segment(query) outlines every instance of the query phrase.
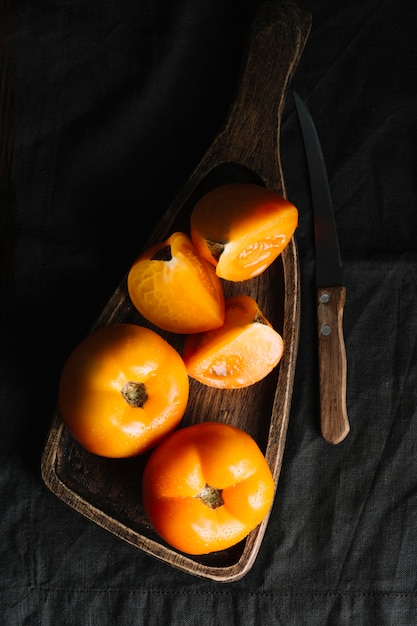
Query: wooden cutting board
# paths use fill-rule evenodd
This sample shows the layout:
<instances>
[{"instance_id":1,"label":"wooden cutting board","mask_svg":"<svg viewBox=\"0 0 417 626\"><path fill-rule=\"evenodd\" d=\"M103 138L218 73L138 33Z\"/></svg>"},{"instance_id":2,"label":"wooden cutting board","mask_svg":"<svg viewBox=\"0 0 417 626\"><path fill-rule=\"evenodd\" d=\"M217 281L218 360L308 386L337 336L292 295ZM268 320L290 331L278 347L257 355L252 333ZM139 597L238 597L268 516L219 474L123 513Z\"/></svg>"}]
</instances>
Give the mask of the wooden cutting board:
<instances>
[{"instance_id":1,"label":"wooden cutting board","mask_svg":"<svg viewBox=\"0 0 417 626\"><path fill-rule=\"evenodd\" d=\"M148 240L145 247L165 239L174 231L189 232L189 217L195 202L210 189L224 183L237 182L255 182L286 195L280 159L279 142L281 117L289 84L307 40L311 25L311 15L297 0L260 1L255 17L239 90L223 128ZM42 477L47 487L59 498L79 513L133 546L190 574L223 582L238 580L250 570L258 553L268 522L267 518L242 542L230 549L200 557L189 556L178 552L163 542L150 525L142 506L141 489L142 472L148 455L127 459L107 459L90 454L75 442L62 423L57 409L53 419L41 459ZM224 283L225 295L245 293L255 298L266 316L283 337L285 348L283 357L278 367L262 381L245 389L233 390L212 389L190 379L190 399L181 427L205 420L225 422L242 428L254 437L267 459L277 486L281 467L290 409L299 333L300 309L299 265L295 240L293 238L280 257L260 276L242 283ZM93 328L114 323L127 322L152 327L133 307L129 298L124 277ZM159 331L180 352L183 337Z\"/></svg>"}]
</instances>

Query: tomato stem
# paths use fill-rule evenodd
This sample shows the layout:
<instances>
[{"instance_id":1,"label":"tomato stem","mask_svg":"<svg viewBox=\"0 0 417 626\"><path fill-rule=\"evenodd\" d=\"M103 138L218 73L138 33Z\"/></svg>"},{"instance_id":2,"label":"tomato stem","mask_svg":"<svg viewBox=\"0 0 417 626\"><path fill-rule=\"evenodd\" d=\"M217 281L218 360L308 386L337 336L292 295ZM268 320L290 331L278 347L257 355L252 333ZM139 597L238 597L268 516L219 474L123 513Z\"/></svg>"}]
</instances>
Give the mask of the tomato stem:
<instances>
[{"instance_id":1,"label":"tomato stem","mask_svg":"<svg viewBox=\"0 0 417 626\"><path fill-rule=\"evenodd\" d=\"M262 316L258 310L257 312L254 319L254 323L266 324L265 319L263 315Z\"/></svg>"},{"instance_id":2,"label":"tomato stem","mask_svg":"<svg viewBox=\"0 0 417 626\"><path fill-rule=\"evenodd\" d=\"M212 509L215 509L223 505L224 503L222 496L222 491L216 488L214 488L206 484L204 488L200 492L196 497L201 500L205 505Z\"/></svg>"},{"instance_id":3,"label":"tomato stem","mask_svg":"<svg viewBox=\"0 0 417 626\"><path fill-rule=\"evenodd\" d=\"M129 381L126 382L121 391L122 395L128 404L135 408L143 408L144 405L148 397L147 391L144 383L140 382Z\"/></svg>"},{"instance_id":4,"label":"tomato stem","mask_svg":"<svg viewBox=\"0 0 417 626\"><path fill-rule=\"evenodd\" d=\"M213 258L218 262L220 257L224 250L225 246L223 243L217 242L207 239L206 238L206 243L209 251Z\"/></svg>"}]
</instances>

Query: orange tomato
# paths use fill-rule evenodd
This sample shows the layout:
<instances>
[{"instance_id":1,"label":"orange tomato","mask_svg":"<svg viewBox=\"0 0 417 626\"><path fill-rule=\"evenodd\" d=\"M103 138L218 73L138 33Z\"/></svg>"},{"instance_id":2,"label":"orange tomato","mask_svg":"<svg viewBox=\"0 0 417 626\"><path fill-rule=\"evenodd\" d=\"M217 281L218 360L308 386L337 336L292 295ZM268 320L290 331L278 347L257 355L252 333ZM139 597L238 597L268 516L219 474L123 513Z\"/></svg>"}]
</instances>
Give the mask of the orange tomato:
<instances>
[{"instance_id":1,"label":"orange tomato","mask_svg":"<svg viewBox=\"0 0 417 626\"><path fill-rule=\"evenodd\" d=\"M128 273L128 291L134 305L144 318L164 330L177 333L190 333L199 332L220 326L224 318L224 296L221 283L212 265L198 256L190 238L184 233L176 232L165 241L153 246L137 259Z\"/></svg>"},{"instance_id":2,"label":"orange tomato","mask_svg":"<svg viewBox=\"0 0 417 626\"><path fill-rule=\"evenodd\" d=\"M152 453L145 467L143 478L143 501L145 510L154 528L165 541L175 548L185 553L197 555L226 549L244 539L269 513L274 498L274 481L265 457L252 437L242 430L225 424L210 422L204 422L178 430L169 435Z\"/></svg>"},{"instance_id":3,"label":"orange tomato","mask_svg":"<svg viewBox=\"0 0 417 626\"><path fill-rule=\"evenodd\" d=\"M191 237L198 253L216 267L218 277L235 282L249 279L263 272L278 256L289 242L298 224L298 212L295 206L274 191L254 184L235 183L219 186L203 196L195 206L191 215Z\"/></svg>"},{"instance_id":4,"label":"orange tomato","mask_svg":"<svg viewBox=\"0 0 417 626\"><path fill-rule=\"evenodd\" d=\"M189 335L184 343L183 357L189 376L209 386L228 389L245 387L254 384L271 372L281 359L283 352L283 341L281 336L272 326L262 313L254 299L246 295L238 295L226 299L225 321L221 328L194 335Z\"/></svg>"},{"instance_id":5,"label":"orange tomato","mask_svg":"<svg viewBox=\"0 0 417 626\"><path fill-rule=\"evenodd\" d=\"M69 356L62 370L59 387L58 402L62 420L75 439L86 449L95 454L107 457L130 457L146 451L157 444L164 436L178 425L186 409L189 391L189 380L182 358L174 348L155 332L149 329L131 324L116 324L104 327L94 332L81 342Z\"/></svg>"}]
</instances>

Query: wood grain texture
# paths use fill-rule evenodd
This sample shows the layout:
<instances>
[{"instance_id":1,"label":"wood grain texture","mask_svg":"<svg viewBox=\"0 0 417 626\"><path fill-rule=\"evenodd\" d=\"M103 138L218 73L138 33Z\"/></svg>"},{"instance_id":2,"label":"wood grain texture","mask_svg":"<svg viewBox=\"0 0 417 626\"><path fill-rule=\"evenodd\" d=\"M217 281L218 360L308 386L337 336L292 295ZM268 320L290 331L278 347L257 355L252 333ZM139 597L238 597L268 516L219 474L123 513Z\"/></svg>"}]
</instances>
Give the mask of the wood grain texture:
<instances>
[{"instance_id":1,"label":"wood grain texture","mask_svg":"<svg viewBox=\"0 0 417 626\"><path fill-rule=\"evenodd\" d=\"M280 122L289 83L305 45L311 26L311 15L295 0L261 1L253 26L247 58L237 96L223 128L147 242L145 247L164 239L175 230L189 232L189 217L195 202L210 189L221 184L231 182L257 182L286 196L279 152ZM147 455L125 460L106 459L89 454L74 441L63 425L57 410L53 420L42 458L42 477L49 489L75 510L125 541L153 556L191 574L223 582L238 580L250 570L259 550L268 520L264 520L244 541L230 549L200 557L190 557L172 549L159 538L149 523L142 507L141 478ZM288 423L298 343L300 315L299 269L296 245L293 238L282 254L267 271L260 276L242 283L224 283L226 296L243 292L255 298L265 315L283 336L285 348L283 357L278 367L262 381L246 389L234 390L212 389L190 379L190 400L182 423L182 427L205 420L215 420L238 426L252 435L264 453L278 485ZM137 323L153 328L134 310L127 293L125 276L93 328L119 322ZM157 330L181 352L183 338Z\"/></svg>"},{"instance_id":2,"label":"wood grain texture","mask_svg":"<svg viewBox=\"0 0 417 626\"><path fill-rule=\"evenodd\" d=\"M346 384L347 368L346 353L343 332L343 313L346 295L346 288L342 287L320 288L317 292L318 348L319 352L319 385L321 430L323 438L330 443L338 444L346 437L350 430L346 405Z\"/></svg>"}]
</instances>

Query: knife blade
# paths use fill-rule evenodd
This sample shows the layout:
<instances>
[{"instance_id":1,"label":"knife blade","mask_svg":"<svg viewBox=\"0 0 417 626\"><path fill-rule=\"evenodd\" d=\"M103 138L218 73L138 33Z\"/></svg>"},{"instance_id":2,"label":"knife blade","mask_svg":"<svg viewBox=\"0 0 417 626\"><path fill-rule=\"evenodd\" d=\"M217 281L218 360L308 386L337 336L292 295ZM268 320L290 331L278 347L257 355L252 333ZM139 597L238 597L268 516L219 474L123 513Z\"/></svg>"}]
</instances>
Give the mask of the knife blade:
<instances>
[{"instance_id":1,"label":"knife blade","mask_svg":"<svg viewBox=\"0 0 417 626\"><path fill-rule=\"evenodd\" d=\"M294 101L303 138L306 158L309 174L314 217L315 253L315 270L316 286L319 375L320 419L321 434L328 443L337 444L344 440L350 430L346 404L347 376L347 363L343 329L343 316L346 294L333 206L324 158L316 128L305 102L293 91Z\"/></svg>"}]
</instances>

